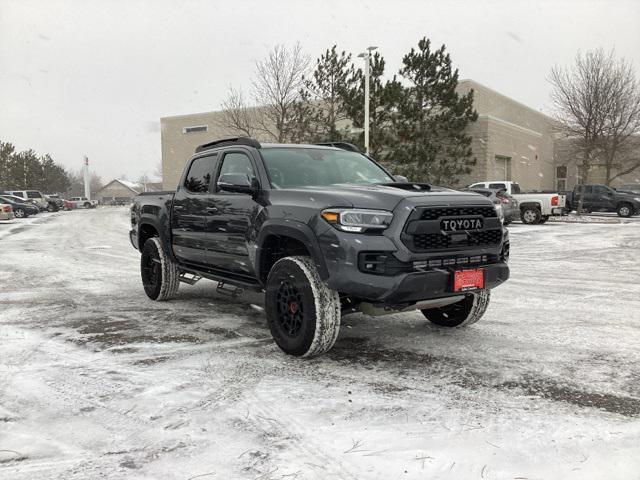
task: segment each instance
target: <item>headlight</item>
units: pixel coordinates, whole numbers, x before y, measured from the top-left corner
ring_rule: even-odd
[[[380,210],[350,209],[328,209],[321,212],[321,217],[336,228],[343,231],[357,233],[361,233],[370,230],[376,230],[380,231],[386,229],[392,221],[393,215],[391,212]]]

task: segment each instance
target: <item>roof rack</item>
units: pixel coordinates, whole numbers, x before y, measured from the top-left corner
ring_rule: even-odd
[[[195,153],[199,153],[210,149],[224,146],[241,145],[250,146],[259,149],[261,148],[261,144],[256,140],[252,138],[246,137],[235,137],[231,138],[221,139],[201,145],[196,148]]]
[[[360,153],[362,153],[358,147],[350,143],[344,142],[322,142],[320,143],[316,143],[316,145],[323,146],[329,146],[339,148],[344,150],[349,151]]]

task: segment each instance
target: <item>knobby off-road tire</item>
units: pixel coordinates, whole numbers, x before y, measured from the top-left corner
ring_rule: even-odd
[[[170,299],[177,293],[180,283],[179,276],[179,272],[175,264],[163,249],[162,244],[158,237],[148,238],[143,247],[141,257],[141,276],[144,289],[147,296],[153,300],[160,301],[165,301]]]
[[[280,259],[273,266],[268,276],[265,295],[266,314],[269,327],[275,342],[285,353],[296,356],[311,357],[325,353],[333,346],[338,336],[341,317],[341,306],[338,292],[332,290],[320,278],[313,260],[305,256],[293,256]]]
[[[465,299],[453,304],[437,308],[420,310],[424,316],[431,322],[437,325],[445,327],[462,327],[470,325],[476,322],[482,317],[486,310],[490,300],[490,290],[481,290],[477,292],[467,294]]]
[[[521,219],[522,223],[534,225],[535,224],[539,224],[541,219],[541,214],[540,210],[534,207],[526,207],[521,210]]]

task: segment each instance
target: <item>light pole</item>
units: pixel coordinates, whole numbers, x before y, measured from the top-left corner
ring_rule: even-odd
[[[359,54],[358,57],[365,59],[365,80],[364,111],[365,109],[364,118],[364,139],[365,153],[369,154],[369,103],[370,89],[369,85],[371,52],[377,49],[379,47],[371,46],[366,49],[367,51]]]

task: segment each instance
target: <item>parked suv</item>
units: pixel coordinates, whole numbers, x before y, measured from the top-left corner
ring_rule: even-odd
[[[580,199],[583,199],[582,209],[588,212],[615,212],[621,217],[629,217],[636,214],[640,214],[640,193],[633,193],[622,191],[617,191],[607,185],[599,184],[589,184],[585,185],[575,185],[573,192],[567,193],[567,209],[570,211],[580,209]]]
[[[265,292],[266,317],[276,344],[286,353],[298,356],[314,356],[330,350],[338,335],[341,315],[361,311],[371,315],[420,310],[429,321],[446,328],[473,324],[484,314],[489,302],[490,290],[508,279],[509,240],[491,201],[482,195],[415,183],[401,182],[370,158],[349,145],[334,146],[263,144],[248,138],[234,138],[201,145],[187,163],[176,192],[143,193],[135,197],[131,208],[131,244],[141,251],[141,275],[145,293],[153,300],[167,300],[175,295],[181,281],[190,284],[203,278],[218,281],[219,290],[252,289]]]
[[[38,207],[41,211],[47,209],[48,203],[44,195],[40,191],[32,190],[24,190],[20,191],[8,191],[4,193],[19,197],[23,199],[26,202],[32,203]]]

